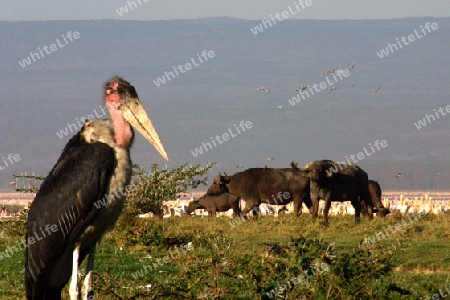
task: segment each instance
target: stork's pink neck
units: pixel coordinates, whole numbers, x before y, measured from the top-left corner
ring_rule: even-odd
[[[106,107],[108,108],[113,125],[114,129],[114,137],[115,143],[121,147],[126,148],[126,149],[130,148],[133,135],[130,124],[125,120],[120,112],[116,107],[117,107],[116,103],[106,102]]]

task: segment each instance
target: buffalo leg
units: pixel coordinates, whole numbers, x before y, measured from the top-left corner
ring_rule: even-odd
[[[373,207],[370,205],[366,205],[367,209],[367,214],[368,212],[369,219],[373,219]]]
[[[242,216],[245,216],[249,213],[250,209],[248,205],[246,204],[245,208],[242,210]]]
[[[250,209],[251,206],[247,206],[247,203],[246,206],[242,212],[242,216],[249,218],[248,214],[251,210],[253,217],[253,219],[257,219],[258,216],[256,212],[255,211],[255,207],[258,207],[256,206],[252,206],[252,209],[251,207]]]
[[[314,218],[318,216],[319,202],[319,201],[318,197],[312,197],[312,203],[311,216]]]
[[[355,222],[360,222],[361,205],[359,201],[356,199],[357,200],[352,200],[351,203],[355,210]],[[371,213],[371,208],[370,211],[369,216]],[[366,208],[369,210],[369,207]]]
[[[255,220],[257,220],[259,215],[259,206],[255,205],[252,210],[253,218]]]
[[[361,212],[363,216],[369,216],[367,207],[364,202],[365,201],[360,201],[361,207]]]
[[[327,223],[328,223],[328,216],[329,210],[331,206],[331,198],[330,200],[329,198],[325,200],[325,204],[323,213],[324,215],[324,222]]]
[[[310,189],[311,195],[312,209],[310,209],[311,216],[314,218],[318,216],[319,204],[319,188],[316,183],[311,182],[311,191]]]
[[[232,216],[233,218],[237,216],[239,216],[240,212],[241,213],[239,205],[239,203],[237,203],[237,205],[233,208],[233,212]]]
[[[302,215],[302,202],[300,198],[296,197],[297,198],[293,199],[294,203],[294,214],[297,218],[298,217]]]
[[[300,203],[300,207],[302,207],[303,202],[308,209],[311,215],[312,207],[312,205],[311,198],[309,190],[302,198],[302,203]]]

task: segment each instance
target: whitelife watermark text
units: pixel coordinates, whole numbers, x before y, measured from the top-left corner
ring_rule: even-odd
[[[130,11],[134,10],[134,9],[139,7],[143,5],[142,2],[145,3],[149,2],[149,0],[138,0],[134,1],[127,1],[127,4],[123,6],[118,9],[116,9],[116,13],[120,16],[122,16]],[[128,9],[129,7],[129,11]]]
[[[52,225],[47,224],[44,228],[43,230],[41,226],[39,229],[40,232],[35,232],[25,240],[21,242],[20,242],[15,246],[9,246],[7,250],[0,252],[0,260],[7,257],[9,258],[16,252],[18,252],[31,245],[37,242],[38,241],[42,240],[53,233],[57,232],[58,228],[56,224],[52,224]]]
[[[422,299],[427,300],[438,300],[446,298],[448,296],[450,296],[450,284],[447,283],[444,287],[447,294],[443,293],[443,289],[439,289],[439,294],[433,294],[432,296],[428,296]]]
[[[302,284],[308,288],[311,284],[312,279],[316,277],[316,273],[327,273],[330,271],[330,267],[326,262],[319,263],[319,262],[314,265],[312,265],[306,270],[302,271],[303,274],[297,276],[293,276],[290,280],[285,282],[285,284],[277,284],[279,285],[265,294],[271,299],[277,298],[278,294],[283,294],[290,290],[298,284]]]
[[[0,260],[7,257],[11,257],[14,253],[22,250],[35,242],[40,241],[49,236],[53,233],[57,232],[62,227],[61,223],[61,219],[58,219],[59,227],[55,224],[50,225],[50,224],[45,225],[43,230],[41,226],[39,229],[39,232],[36,231],[25,240],[19,243],[15,246],[9,246],[7,250],[0,252]],[[134,184],[128,184],[125,188],[118,191],[111,195],[106,195],[100,200],[94,202],[94,206],[99,209],[107,205],[108,202],[111,202],[121,197],[120,195],[125,196],[139,187]]]
[[[79,39],[81,36],[79,32],[77,31],[71,32],[73,31],[69,31],[66,35],[62,34],[62,37],[64,41],[64,43],[63,43],[57,38],[55,43],[50,44],[50,46],[44,45],[42,48],[38,47],[38,52],[30,52],[29,56],[25,58],[18,62],[21,67],[24,68],[27,66],[31,65],[31,63],[41,59],[41,58],[45,57],[44,51],[45,52],[47,56],[48,55],[64,47],[69,44],[69,41],[72,42],[75,40]]]
[[[289,192],[283,192],[279,191],[276,198],[273,194],[272,196],[272,203],[270,203],[271,201],[268,199],[265,200],[266,203],[269,204],[275,203],[275,205],[279,205],[277,199],[280,201],[280,204],[291,198],[291,196]],[[239,215],[230,221],[229,222],[229,223],[233,228],[247,221],[248,221],[242,213],[239,214]],[[252,210],[248,211],[251,212],[258,213],[258,208],[256,205]]]
[[[362,245],[367,248],[386,238],[390,235],[403,230],[407,229],[414,221],[419,221],[417,220],[422,219],[425,217],[425,213],[414,213],[412,214],[408,214],[407,216],[409,220],[409,224],[403,217],[401,220],[401,222],[397,222],[394,226],[391,225],[385,226],[383,230],[376,233],[371,237],[366,237]]]
[[[381,59],[390,55],[389,54],[393,53],[397,51],[405,46],[406,46],[415,41],[427,35],[427,32],[430,33],[435,30],[439,28],[437,23],[435,22],[431,23],[427,21],[424,26],[420,25],[421,33],[422,31],[423,35],[420,35],[416,28],[414,31],[414,34],[410,34],[406,37],[402,36],[399,41],[399,38],[396,38],[396,43],[390,44],[392,43],[388,43],[386,48],[382,49],[378,52],[376,52],[376,53],[380,59]]]
[[[9,166],[13,165],[15,162],[19,162],[21,158],[19,154],[15,154],[9,153],[6,159],[2,156],[3,164],[0,161],[0,172]]]
[[[89,114],[87,117],[81,116],[80,118],[76,118],[74,123],[67,123],[67,126],[63,129],[58,132],[56,132],[56,134],[60,139],[68,135],[69,135],[69,129],[71,134],[72,133],[76,132],[82,128],[83,127],[86,120],[90,121],[95,120],[93,119],[96,117],[99,118],[107,115],[106,109],[105,105],[101,105],[99,106],[101,113],[100,115],[95,108],[93,112],[94,112],[95,116],[93,114]]]
[[[251,121],[241,121],[238,126],[234,123],[235,134],[232,129],[233,128],[229,128],[228,131],[219,136],[220,135],[216,135],[216,137],[210,137],[212,144],[209,142],[203,142],[201,146],[197,148],[196,148],[192,151],[191,152],[194,157],[197,157],[205,152],[206,152],[213,149],[213,144],[215,148],[219,145],[218,144],[223,144],[224,142],[229,140],[229,139],[237,136],[243,132],[253,127],[253,125]],[[217,141],[218,145],[216,142]]]
[[[192,65],[189,61],[183,65],[179,64],[177,67],[173,66],[173,72],[171,71],[165,71],[163,76],[159,77],[155,80],[153,81],[156,86],[158,87],[173,79],[181,75],[179,73],[183,74],[190,70],[194,67],[197,67],[208,60],[208,58],[211,59],[215,57],[215,54],[213,50],[203,50],[203,51],[200,56],[197,52],[197,61],[193,58],[191,58]]]
[[[423,127],[427,126],[427,123],[430,124],[438,119],[440,119],[440,114],[439,116],[438,111],[441,115],[442,116],[446,116],[449,112],[450,114],[450,105],[447,105],[445,108],[446,113],[443,107],[439,107],[439,108],[436,112],[436,109],[433,109],[434,113],[434,115],[432,114],[425,114],[425,116],[423,119],[419,120],[416,122],[414,124],[417,129],[421,129]]]
[[[300,12],[308,7],[312,5],[312,0],[308,0],[304,1],[302,0],[297,1],[299,2],[294,2],[294,10],[289,4],[288,9],[289,10],[282,11],[284,12],[273,14],[275,15],[269,15],[270,19],[266,20],[261,20],[260,24],[250,29],[251,32],[255,35],[264,31],[264,29],[267,29],[277,24],[277,19],[279,23],[280,22]]]
[[[349,159],[347,155],[344,157],[347,159],[347,163],[345,162],[338,162],[338,166],[334,167],[330,167],[326,172],[328,177],[332,176],[334,172],[338,174],[339,170],[342,170],[352,164],[355,164],[360,161],[380,150],[388,146],[388,144],[386,140],[375,140],[373,147],[371,143],[369,143],[369,145],[371,152],[366,149],[368,148],[364,147],[364,149],[363,147],[364,153],[362,151],[357,153],[356,155],[352,154],[351,154]],[[352,162],[349,162],[351,158]],[[377,150],[374,149],[375,146]]]
[[[349,70],[345,70],[343,71],[332,75],[333,81],[330,80],[329,76],[325,77],[326,81],[327,82],[323,81],[319,83],[320,84],[315,83],[310,87],[304,90],[299,92],[296,96],[291,98],[292,99],[288,99],[288,102],[293,106],[296,104],[301,102],[301,101],[314,95],[314,91],[318,93],[319,92],[326,89],[331,86],[347,77],[351,75]],[[339,81],[338,79],[336,76],[339,76]],[[300,99],[300,95],[301,97],[303,99]]]

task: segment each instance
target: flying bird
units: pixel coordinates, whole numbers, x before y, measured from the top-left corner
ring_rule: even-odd
[[[135,89],[130,83],[119,77],[114,77],[104,84],[104,100],[111,119],[98,119],[85,122],[83,127],[65,146],[60,157],[42,184],[30,208],[27,222],[25,266],[25,284],[27,299],[61,299],[61,292],[71,276],[69,289],[70,299],[78,299],[77,279],[78,269],[85,257],[89,255],[82,295],[82,299],[92,299],[91,281],[94,261],[95,247],[104,233],[112,228],[122,210],[130,182],[132,165],[129,151],[133,141],[134,132],[132,126],[144,136],[167,161],[168,156],[155,128],[141,104]]]
[[[240,164],[235,167],[237,168],[243,168],[245,167],[241,164]]]
[[[376,93],[380,90],[381,86],[379,86],[379,87],[373,90],[372,89],[373,93],[378,94]]]
[[[301,92],[309,87],[309,85],[304,84],[302,85],[296,89],[297,92]]]
[[[357,84],[355,83],[351,84],[347,86],[351,89],[352,88]]]
[[[351,65],[343,69],[344,70],[346,70],[353,69],[355,65],[356,61],[354,61]]]
[[[263,91],[269,94],[270,94],[270,90],[269,90],[263,86],[260,87],[256,90],[259,91]]]
[[[336,68],[332,69],[330,69],[325,72],[324,72],[319,76],[326,76],[335,72]]]
[[[398,179],[398,178],[403,176],[405,175],[401,173],[397,173],[395,177]]]
[[[267,157],[266,160],[270,160],[268,161],[273,160],[275,159],[272,157]]]
[[[329,92],[335,91],[339,89],[339,87],[332,87]]]

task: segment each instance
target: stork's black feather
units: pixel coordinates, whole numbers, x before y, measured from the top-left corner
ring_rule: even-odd
[[[28,215],[26,241],[27,246],[25,258],[25,282],[27,298],[31,300],[61,299],[61,291],[72,276],[69,292],[71,299],[78,299],[77,274],[79,266],[89,253],[89,258],[86,270],[86,279],[83,286],[83,299],[90,299],[92,288],[91,281],[94,263],[95,247],[105,232],[112,229],[123,208],[125,197],[131,178],[132,165],[129,152],[133,139],[132,125],[145,137],[167,161],[168,157],[163,145],[148,115],[140,103],[136,90],[129,82],[116,76],[104,84],[104,100],[111,118],[87,121],[79,133],[68,142],[56,164],[44,181],[33,202]]]
[[[106,144],[98,142],[90,144],[83,141],[80,132],[68,142],[57,162],[44,181],[34,200],[28,217],[26,242],[28,246],[25,254],[26,268],[26,288],[31,289],[38,286],[40,290],[46,284],[39,284],[49,277],[59,258],[67,247],[76,241],[81,233],[98,214],[99,209],[94,206],[94,202],[103,198],[107,191],[109,180],[112,175],[117,162],[112,148]],[[47,226],[57,225],[57,231],[43,237],[41,231]],[[41,237],[41,240],[31,243],[29,237]],[[32,292],[35,296],[46,292],[36,290]]]

